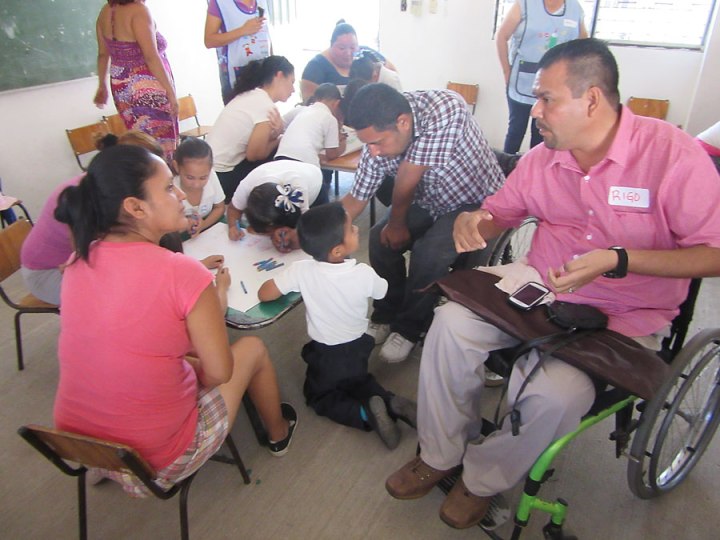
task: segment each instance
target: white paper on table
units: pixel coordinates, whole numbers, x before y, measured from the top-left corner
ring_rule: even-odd
[[[347,126],[343,126],[343,131],[347,132],[346,147],[345,151],[342,155],[346,155],[361,149],[363,145],[362,141],[360,141],[355,130]]]
[[[310,256],[301,250],[295,250],[286,254],[278,252],[273,245],[269,236],[251,234],[246,231],[245,237],[238,241],[233,241],[228,238],[228,226],[224,223],[219,223],[202,232],[195,238],[183,242],[184,253],[199,260],[211,255],[223,255],[224,265],[229,269],[231,277],[231,285],[228,291],[228,304],[230,308],[245,312],[259,303],[258,290],[263,283],[282,272],[291,262],[310,258]],[[253,263],[272,258],[283,265],[269,271],[259,270]],[[245,285],[246,293],[243,289],[241,283]]]

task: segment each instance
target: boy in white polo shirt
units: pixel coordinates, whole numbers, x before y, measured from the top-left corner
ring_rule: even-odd
[[[393,449],[400,443],[400,431],[395,420],[400,419],[414,427],[416,423],[416,404],[384,389],[368,371],[368,359],[375,345],[373,338],[367,334],[367,298],[380,299],[387,293],[387,282],[378,276],[370,266],[347,258],[358,249],[358,230],[340,203],[331,203],[310,209],[301,216],[297,229],[300,245],[314,259],[294,262],[279,276],[264,283],[258,293],[261,301],[270,301],[292,291],[301,293],[306,306],[308,331],[311,341],[302,348],[302,356],[307,365],[306,377],[303,389],[307,404],[319,414],[344,425],[366,430],[374,430],[388,448]]]

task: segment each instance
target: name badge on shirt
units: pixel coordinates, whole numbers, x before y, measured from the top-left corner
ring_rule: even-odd
[[[624,206],[640,208],[649,208],[650,197],[649,194],[649,190],[645,188],[638,188],[619,186],[609,186],[608,203],[613,206]]]
[[[562,24],[566,27],[574,29],[578,27],[578,22],[575,20],[568,19],[564,19]]]

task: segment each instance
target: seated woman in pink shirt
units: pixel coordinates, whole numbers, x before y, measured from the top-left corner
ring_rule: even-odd
[[[73,248],[68,227],[55,219],[54,214],[59,194],[67,187],[78,184],[85,174],[82,174],[64,182],[55,188],[45,203],[39,216],[36,220],[33,228],[25,240],[21,250],[21,272],[28,290],[40,300],[56,305],[60,303],[60,292],[62,277],[62,271],[72,252]],[[141,131],[131,130],[117,138],[113,135],[108,135],[97,141],[98,149],[117,144],[133,145],[142,147],[161,157],[165,154],[161,145],[151,136]]]
[[[230,345],[224,323],[222,300],[230,284],[229,272],[222,268],[216,277],[196,259],[158,247],[159,240],[165,234],[187,228],[183,205],[184,193],[174,186],[172,174],[163,160],[140,147],[119,145],[104,150],[94,158],[80,184],[66,188],[59,196],[55,219],[70,226],[77,256],[65,266],[61,294],[61,323],[59,345],[60,378],[54,409],[55,424],[60,429],[132,445],[158,472],[158,484],[165,487],[188,477],[219,449],[234,421],[246,389],[257,408],[270,437],[269,451],[277,457],[286,454],[298,419],[291,405],[280,402],[275,372],[267,350],[260,339],[247,336]],[[145,488],[132,475],[94,471],[117,481],[132,495],[146,496]]]

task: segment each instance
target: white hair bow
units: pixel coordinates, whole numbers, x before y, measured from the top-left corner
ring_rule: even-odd
[[[297,209],[299,212],[304,201],[303,192],[300,188],[295,187],[290,184],[285,184],[283,185],[277,185],[277,189],[280,194],[275,198],[275,207],[284,209],[285,213],[293,213]]]

